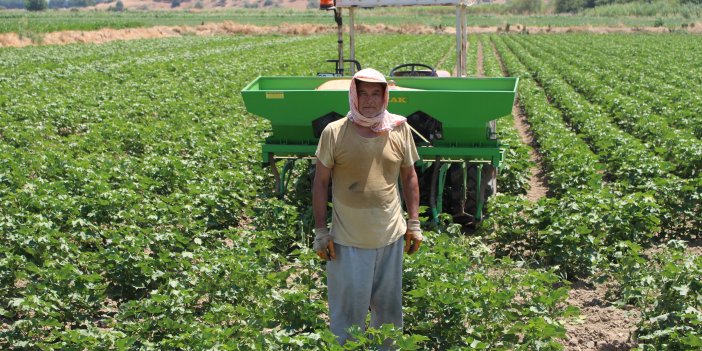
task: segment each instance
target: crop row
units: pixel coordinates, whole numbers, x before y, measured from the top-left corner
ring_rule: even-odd
[[[305,37],[280,36],[189,38],[112,43],[98,46],[41,47],[0,51],[0,90],[11,92],[0,97],[0,259],[0,348],[89,349],[333,349],[326,325],[324,270],[310,250],[308,200],[284,204],[269,194],[271,176],[259,166],[259,149],[268,123],[245,112],[238,91],[258,75],[313,75],[330,67],[320,62],[336,55],[333,35]],[[587,274],[625,251],[618,242],[625,239],[646,246],[659,227],[683,231],[698,228],[693,198],[679,198],[689,216],[679,229],[668,223],[672,193],[658,198],[655,192],[671,189],[665,169],[660,177],[637,176],[637,187],[615,170],[621,163],[611,164],[612,153],[603,152],[570,129],[574,109],[563,109],[543,82],[558,76],[538,66],[533,74],[520,61],[538,64],[515,39],[493,36],[492,40],[509,73],[520,76],[520,104],[530,121],[554,196],[533,204],[514,194],[524,193],[528,149],[521,145],[509,118],[497,121],[506,141],[519,146],[508,151],[505,177],[509,195],[499,195],[492,204],[493,239],[504,246],[511,244],[513,257],[536,258],[552,268],[529,268],[509,258],[496,258],[478,240],[462,237],[454,227],[442,227],[443,234],[428,232],[423,251],[405,261],[405,335],[386,329],[358,335],[361,349],[374,346],[368,335],[393,336],[404,345],[432,349],[459,347],[510,349],[560,348],[554,338],[565,337],[561,319],[574,311],[563,307],[568,285],[554,273]],[[358,45],[360,63],[384,71],[404,62],[436,63],[453,53],[451,36],[367,35]],[[696,290],[694,261],[664,280],[672,302],[684,288]],[[488,37],[470,37],[471,44],[482,43],[486,75],[501,75]],[[309,189],[303,185],[289,196],[307,200]],[[628,261],[621,275],[637,271],[636,261]],[[681,304],[671,311],[693,323]],[[657,326],[642,325],[645,334],[656,335]],[[699,185],[682,193],[699,196]],[[446,58],[443,68],[451,70],[453,62]],[[681,300],[692,304],[694,293]],[[635,257],[636,251],[630,248],[626,257]],[[649,317],[664,310],[651,310]]]
[[[696,38],[683,35],[670,35],[663,41],[655,36],[637,36],[636,45],[625,45],[631,42],[624,36],[616,37],[609,40],[603,40],[600,45],[608,50],[613,49],[610,53],[618,58],[630,58],[630,60],[640,61],[646,64],[642,69],[645,73],[664,80],[666,76],[675,78],[667,82],[674,86],[683,87],[693,87],[702,83],[702,77],[692,74],[700,68],[700,63],[696,56],[700,49]]]
[[[498,36],[492,39],[509,74],[520,76],[520,104],[528,118],[543,160],[548,167],[545,171],[550,186],[556,197],[542,199],[536,204],[513,198],[497,198],[493,205],[492,238],[500,244],[500,251],[513,255],[530,255],[545,264],[556,264],[567,275],[590,274],[604,258],[600,248],[619,240],[646,241],[657,228],[655,218],[660,208],[651,205],[653,199],[650,195],[639,193],[623,195],[620,190],[602,183],[599,161],[583,141],[567,128],[559,111],[550,105],[544,92],[536,83],[518,60]]]
[[[302,37],[285,36],[186,38],[121,42],[90,46],[42,47],[0,50],[0,88],[3,92],[0,112],[0,349],[227,349],[231,350],[334,349],[327,325],[323,266],[310,249],[310,228],[305,226],[309,202],[288,205],[270,194],[272,176],[260,167],[260,145],[269,126],[265,120],[246,113],[238,92],[258,75],[311,75],[326,69],[322,60],[335,57],[334,35]],[[492,349],[534,348],[538,345],[558,346],[554,339],[565,335],[560,320],[573,311],[564,307],[568,287],[551,269],[528,269],[509,259],[497,259],[479,242],[459,235],[453,226],[450,233],[427,233],[427,244],[420,253],[406,260],[405,285],[405,336],[389,330],[373,331],[425,349],[474,345]],[[436,63],[452,48],[450,37],[385,35],[369,35],[359,45],[363,64],[386,72],[394,65],[409,61]],[[418,49],[430,43],[441,48],[431,53]],[[310,198],[304,188],[293,197]],[[374,343],[359,336],[366,349]]]
[[[556,106],[563,112],[564,116],[598,155],[601,161],[605,165],[609,176],[628,192],[641,191],[655,192],[658,200],[663,206],[664,214],[663,227],[665,231],[684,236],[696,233],[697,229],[686,230],[684,223],[695,222],[700,218],[696,198],[700,198],[700,177],[687,180],[681,179],[669,173],[671,166],[647,149],[642,142],[614,126],[607,112],[598,106],[590,103],[576,92],[546,65],[532,56],[512,39],[511,46],[515,53],[534,71],[539,82],[543,86]]]
[[[637,324],[636,336],[639,341],[639,350],[672,349],[697,349],[702,343],[702,333],[699,328],[702,324],[702,314],[699,309],[702,293],[702,255],[690,253],[687,245],[684,241],[672,240],[653,253],[646,252],[638,245],[631,243],[622,243],[615,249],[620,258],[607,274],[619,283],[609,289],[608,296],[619,304],[635,306],[641,311],[641,317]]]
[[[651,245],[653,236],[658,233],[660,224],[663,228],[676,226],[665,222],[667,200],[658,201],[643,187],[632,187],[628,181],[613,177],[608,183],[582,191],[574,189],[555,198],[543,199],[534,205],[518,198],[499,197],[494,202],[488,232],[511,255],[533,257],[547,264],[558,264],[567,273],[596,273],[612,277],[622,285],[620,289],[610,291],[614,298],[625,304],[634,304],[644,313],[635,334],[641,349],[674,348],[688,349],[700,343],[699,327],[702,317],[696,310],[700,296],[697,280],[702,264],[697,257],[684,255],[684,246],[673,240],[651,263],[642,258],[642,248]],[[516,38],[491,37],[509,74],[520,76],[520,104],[527,115],[538,144],[558,143],[560,137],[587,146],[567,129],[555,134],[539,134],[541,120],[550,110],[554,127],[565,125],[560,118],[567,119],[568,110],[560,112],[558,97],[544,94],[554,91],[553,85],[557,78],[551,75],[514,43]],[[700,217],[694,204],[699,203],[699,184],[683,191],[688,193],[692,221]],[[539,147],[546,163],[551,159],[547,152]],[[531,63],[535,69],[528,71],[523,62]],[[581,149],[584,156],[591,152],[586,147]],[[680,233],[685,232],[684,225]]]
[[[516,128],[514,119],[516,115],[511,118],[504,118],[496,120],[496,128],[501,141],[508,146],[505,152],[505,161],[502,168],[499,172],[497,182],[499,192],[513,195],[526,194],[530,187],[529,183],[530,169],[535,166],[533,162],[529,160],[531,147],[523,143]],[[485,36],[476,36],[478,44],[482,46],[483,60],[483,72],[486,77],[498,77],[502,76],[499,63],[495,55],[492,47]]]
[[[601,179],[600,170],[608,166],[597,162],[599,157],[594,156],[585,143],[564,124],[562,112],[552,106],[544,93],[531,79],[531,75],[502,42],[502,38],[498,36],[495,40],[502,59],[512,75],[520,76],[520,103],[528,117],[544,161],[548,166],[546,174],[549,179],[549,185],[556,194],[564,194],[557,191],[560,184],[559,179],[573,179],[581,181],[577,183],[567,182],[563,189],[577,192],[566,197],[572,202],[578,199],[577,188],[596,192],[603,203],[610,201],[610,193],[617,194],[623,191],[634,197],[641,197],[642,204],[651,202],[651,195],[645,187],[640,190],[633,190],[626,178],[623,182],[613,177],[616,183],[601,189],[600,185]],[[648,209],[642,208],[640,214],[649,213],[639,220],[627,221],[631,227],[622,231],[623,237],[611,236],[606,242],[612,243],[624,238],[645,242],[657,232],[658,224],[683,236],[690,235],[688,226],[678,227],[679,222],[671,221],[668,213],[676,213],[672,218],[681,218],[682,223],[697,218],[695,204],[700,192],[693,183],[692,188],[674,190],[678,193],[659,196],[668,200],[658,200],[662,208],[656,208],[650,204]],[[615,218],[623,218],[621,213],[610,213],[599,218],[593,218],[598,211],[590,209],[583,202],[591,201],[586,197],[571,206],[591,218],[586,227],[566,231],[572,233],[584,230],[588,234],[594,227],[597,232],[597,221],[609,222],[608,216]],[[503,242],[521,242],[512,235],[519,235],[519,229],[514,231],[507,228],[522,228],[526,237],[536,238],[543,237],[543,233],[537,234],[533,232],[535,226],[504,225],[502,222],[499,226],[504,229],[506,238]],[[553,258],[540,240],[536,240],[529,249],[543,250],[547,257]],[[572,267],[562,266],[566,271],[581,271],[585,267],[593,267],[588,264],[583,266],[576,264]],[[581,167],[589,163],[576,161],[591,159],[591,168]],[[554,219],[546,217],[546,225],[550,224]],[[549,213],[562,213],[557,211],[540,209]],[[577,228],[584,223],[572,222]],[[621,208],[621,210],[633,211],[633,208]],[[650,184],[661,184],[660,180]],[[676,198],[681,192],[684,197]],[[544,217],[536,213],[536,218]],[[677,211],[681,207],[685,211]],[[518,222],[520,218],[512,218]],[[553,177],[559,174],[563,176]],[[684,213],[682,217],[677,216]]]
[[[603,181],[600,172],[602,168],[597,159],[584,142],[573,133],[563,121],[561,112],[549,104],[543,91],[537,87],[531,78],[530,73],[522,66],[517,64],[513,56],[504,54],[506,50],[503,42],[495,40],[494,44],[501,53],[501,57],[510,75],[520,77],[519,96],[520,106],[529,117],[530,130],[537,141],[539,151],[542,156],[547,167],[546,172],[551,190],[556,194],[562,194],[568,191],[596,187]]]
[[[200,313],[195,306],[210,292],[217,293],[201,310],[219,309],[236,304],[240,292],[227,282],[236,281],[242,286],[268,269],[266,261],[253,260],[236,252],[235,246],[244,241],[227,228],[235,228],[260,189],[262,178],[253,167],[238,167],[258,157],[258,146],[250,141],[260,138],[264,124],[242,113],[237,92],[250,78],[233,68],[223,58],[244,61],[252,48],[267,56],[277,51],[262,38],[255,38],[243,46],[239,40],[212,39],[211,45],[219,47],[221,53],[193,50],[190,57],[167,60],[159,49],[136,59],[120,53],[119,46],[93,47],[91,51],[109,50],[112,60],[76,67],[53,56],[60,66],[2,81],[10,103],[2,105],[3,170],[2,199],[3,264],[2,307],[11,327],[2,332],[3,345],[18,347],[93,348],[96,342],[136,347],[163,339],[147,335],[159,330],[183,331],[183,323],[193,322],[195,331],[206,324],[196,324],[189,315]],[[174,52],[191,44],[185,40],[171,46]],[[225,238],[230,238],[234,251],[222,244]],[[243,305],[239,312],[246,318],[248,306]]]
[[[591,102],[599,105],[606,110],[619,127],[645,142],[650,144],[653,150],[675,166],[674,172],[682,178],[695,177],[702,167],[702,142],[693,135],[690,131],[671,129],[666,120],[654,112],[643,97],[634,97],[618,93],[615,88],[621,84],[616,80],[602,79],[601,76],[590,73],[597,68],[593,65],[588,63],[587,59],[580,58],[576,59],[562,52],[546,45],[538,45],[531,41],[522,41],[530,52],[540,52],[539,58],[559,73],[566,81]]]
[[[120,45],[91,48],[93,52],[112,49],[110,62],[73,66],[68,62],[56,62],[63,67],[6,80],[3,89],[14,103],[3,105],[3,181],[2,191],[3,243],[3,312],[13,322],[11,329],[3,331],[5,344],[37,347],[56,337],[69,343],[88,329],[87,340],[101,324],[123,326],[98,337],[105,338],[122,335],[122,345],[148,339],[137,332],[121,333],[145,315],[179,317],[171,308],[188,309],[209,292],[230,295],[237,287],[227,285],[230,279],[246,286],[247,279],[232,274],[260,275],[255,272],[268,269],[262,262],[247,268],[251,261],[221,243],[229,235],[234,245],[242,240],[220,231],[236,227],[242,215],[252,210],[250,203],[259,191],[263,177],[252,167],[239,167],[258,158],[258,141],[264,124],[242,113],[238,92],[251,76],[246,72],[250,49],[269,56],[277,53],[269,38],[240,40],[211,39],[212,50],[195,50],[169,60],[159,49],[134,60],[130,55],[121,56]],[[202,278],[200,269],[222,279],[221,283]],[[173,53],[194,43],[181,41],[171,49]],[[193,270],[192,257],[207,263]],[[98,324],[84,326],[80,321],[98,319]],[[60,333],[67,324],[77,330],[72,333]],[[180,299],[163,301],[163,296],[179,294]],[[183,282],[198,282],[192,290],[184,288]],[[270,63],[257,66],[262,70],[275,70]],[[141,329],[158,330],[143,323]],[[219,269],[209,268],[209,264],[219,264]],[[214,309],[223,302],[214,300]],[[232,68],[231,62],[242,61]]]
[[[671,126],[692,132],[698,137],[702,137],[702,119],[702,98],[696,92],[702,82],[696,73],[702,68],[695,58],[699,55],[698,46],[683,36],[671,36],[669,42],[664,43],[644,37],[639,37],[635,46],[627,45],[618,37],[611,40],[603,40],[592,37],[575,35],[570,37],[568,41],[555,38],[543,38],[542,42],[551,46],[555,45],[559,47],[561,52],[567,52],[571,58],[587,56],[587,60],[578,60],[579,65],[593,65],[592,72],[597,74],[599,78],[609,86],[616,87],[617,91],[646,102],[655,114],[665,117]]]
[[[620,181],[626,181],[635,186],[642,185],[652,178],[659,178],[667,174],[669,167],[658,157],[650,153],[640,141],[623,132],[611,123],[607,113],[596,105],[592,105],[576,92],[567,84],[548,66],[533,56],[514,39],[509,38],[505,40],[510,48],[533,73],[535,77],[553,100],[555,105],[563,112],[564,116],[574,129],[580,133],[608,167],[609,173]]]

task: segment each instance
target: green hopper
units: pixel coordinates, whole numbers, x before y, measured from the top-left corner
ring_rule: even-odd
[[[399,89],[390,91],[389,111],[405,116],[415,132],[415,140],[421,160],[417,167],[423,199],[432,209],[435,217],[446,207],[457,219],[466,218],[465,222],[480,220],[483,204],[488,196],[495,191],[494,176],[503,159],[505,148],[497,138],[494,120],[511,114],[519,78],[407,77],[388,77]],[[263,146],[263,162],[273,166],[278,191],[283,194],[286,174],[291,169],[292,163],[285,164],[282,180],[275,166],[275,159],[313,158],[321,130],[330,122],[345,116],[349,110],[348,89],[318,90],[323,84],[339,77],[259,77],[243,89],[242,94],[247,110],[270,121],[273,130]],[[451,195],[444,199],[443,195],[447,188]]]
[[[456,64],[453,78],[448,71],[438,71],[429,65],[418,63],[401,64],[391,70],[387,78],[391,87],[388,111],[407,117],[421,160],[415,165],[420,187],[420,204],[430,207],[434,221],[438,221],[439,213],[446,212],[453,216],[454,221],[465,224],[474,224],[481,220],[486,201],[497,189],[496,179],[506,148],[498,139],[495,120],[511,114],[519,78],[466,78],[466,64],[468,29],[466,21],[467,7],[479,4],[476,0],[322,0],[319,8],[333,13],[337,28],[337,59],[326,61],[336,64],[334,73],[319,73],[317,77],[258,77],[241,91],[247,111],[270,120],[273,132],[266,140],[262,148],[264,164],[271,166],[278,194],[283,195],[296,160],[314,158],[319,136],[327,124],[345,116],[349,110],[348,94],[349,78],[362,67],[355,57],[355,14],[357,9],[388,6],[456,6]],[[342,11],[348,11],[350,21],[348,26],[349,58],[345,57]],[[281,173],[276,165],[279,159],[286,159]],[[310,162],[309,167],[311,177],[315,166]]]

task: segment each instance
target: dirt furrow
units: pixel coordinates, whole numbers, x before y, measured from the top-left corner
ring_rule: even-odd
[[[607,285],[581,281],[576,281],[569,292],[568,304],[580,308],[581,313],[578,319],[565,322],[566,336],[561,342],[567,351],[619,351],[629,350],[637,345],[632,336],[642,313],[634,308],[618,308],[606,300]],[[534,151],[535,162],[539,166],[531,171],[536,172],[529,183],[537,187],[535,191],[532,187],[527,196],[531,199],[537,199],[545,195],[548,188],[543,174],[538,174],[544,170],[539,154]],[[513,112],[515,116],[515,122],[524,142],[534,146],[534,140],[529,130],[528,122],[516,102]],[[493,46],[504,73],[506,71],[500,55]]]
[[[484,66],[483,62],[484,58],[483,53],[483,47],[482,42],[478,41],[477,44],[477,52],[476,69],[476,73],[478,77],[484,77]]]
[[[435,67],[435,69],[439,70],[443,69],[443,66],[445,62],[451,54],[455,49],[455,46],[452,45],[443,56],[437,63]]]
[[[637,323],[640,319],[640,312],[634,308],[624,309],[616,307],[606,301],[605,296],[607,288],[604,284],[593,285],[585,282],[577,281],[569,292],[568,304],[578,307],[581,311],[580,318],[576,321],[566,323],[566,338],[561,341],[567,351],[622,351],[629,350],[636,346],[633,336]]]
[[[520,137],[521,141],[531,147],[529,151],[530,160],[538,166],[530,168],[529,188],[526,195],[529,200],[535,202],[541,198],[547,196],[549,187],[545,175],[543,162],[541,156],[536,150],[537,146],[530,130],[526,115],[524,114],[519,105],[519,99],[517,98],[513,106],[512,113],[514,117],[514,123]]]
[[[545,168],[541,156],[537,151],[537,145],[534,139],[533,134],[530,129],[526,116],[519,105],[519,98],[516,98],[513,106],[512,113],[514,117],[514,123],[522,142],[532,147],[529,149],[530,159],[536,166],[530,168],[529,189],[526,196],[531,201],[535,202],[548,194],[548,184],[544,172]],[[506,75],[507,71],[498,52],[493,44],[492,49],[500,64],[503,74]],[[479,69],[482,70],[482,50],[479,50],[479,58],[480,64]]]

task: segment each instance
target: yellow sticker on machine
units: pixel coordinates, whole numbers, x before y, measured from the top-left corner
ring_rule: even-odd
[[[282,92],[266,92],[266,99],[284,99],[284,93]]]
[[[407,103],[407,97],[392,97],[389,102],[392,103]]]

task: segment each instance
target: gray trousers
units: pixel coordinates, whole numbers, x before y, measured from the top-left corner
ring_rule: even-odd
[[[394,243],[379,249],[363,249],[335,244],[336,259],[327,262],[327,281],[331,326],[331,331],[336,335],[339,342],[343,345],[349,337],[347,329],[353,325],[366,329],[366,319],[369,309],[371,313],[370,326],[376,328],[386,324],[391,324],[401,328],[403,324],[402,315],[402,269],[404,241],[400,239]]]

